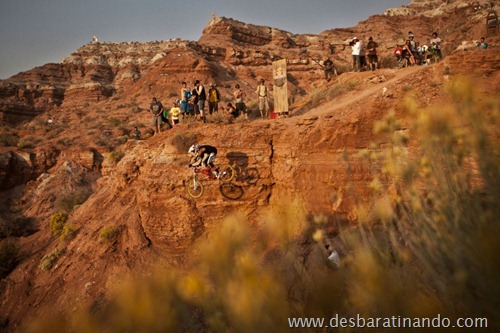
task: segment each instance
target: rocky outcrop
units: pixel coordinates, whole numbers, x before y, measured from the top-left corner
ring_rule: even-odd
[[[430,17],[435,17],[445,15],[463,8],[468,8],[472,6],[477,1],[473,0],[465,0],[467,1],[459,0],[412,0],[408,6],[404,6],[400,8],[392,8],[385,11],[384,15],[393,16],[411,16],[420,15]]]

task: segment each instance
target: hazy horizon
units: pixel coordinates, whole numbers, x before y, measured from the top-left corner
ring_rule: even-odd
[[[68,0],[50,0],[46,1],[26,0],[17,0],[2,4],[0,15],[0,79],[5,79],[18,73],[49,63],[57,63],[90,41],[95,34],[100,41],[113,42],[145,42],[178,38],[198,41],[205,26],[209,23],[213,12],[218,16],[222,16],[251,24],[269,26],[297,34],[318,34],[329,29],[351,27],[373,15],[382,14],[386,9],[407,5],[411,0],[352,0],[348,2],[339,0],[277,0],[273,1],[257,0],[251,2],[234,0],[204,1],[186,0],[182,2],[167,0],[144,0],[139,2],[132,0]]]

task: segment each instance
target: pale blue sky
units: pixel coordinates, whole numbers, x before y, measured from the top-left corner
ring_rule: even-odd
[[[198,40],[205,26],[210,21],[213,10],[219,16],[223,16],[252,24],[270,26],[297,34],[304,33],[318,34],[326,29],[351,27],[375,14],[381,14],[387,9],[409,4],[411,0],[219,0],[208,0],[204,1],[190,0],[175,1],[169,0],[0,0],[0,79],[4,79],[20,72],[52,62],[57,62],[91,40],[93,35],[97,35],[100,41],[120,42],[127,41],[136,41],[143,42],[175,38]]]

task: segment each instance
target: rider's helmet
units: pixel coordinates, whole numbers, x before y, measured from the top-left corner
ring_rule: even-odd
[[[198,144],[194,144],[189,148],[188,153],[192,155],[196,155],[196,153],[197,153],[199,149],[199,145]]]

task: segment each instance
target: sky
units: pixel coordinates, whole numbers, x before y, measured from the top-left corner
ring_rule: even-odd
[[[94,34],[101,42],[144,42],[166,40],[173,38],[197,41],[201,36],[203,30],[210,20],[213,12],[218,16],[222,16],[251,24],[268,26],[298,34],[310,33],[317,34],[329,29],[351,27],[375,14],[382,14],[387,9],[409,4],[410,0],[207,0],[31,0],[0,0],[0,79],[5,79],[20,72],[49,63],[56,63],[91,41]]]

